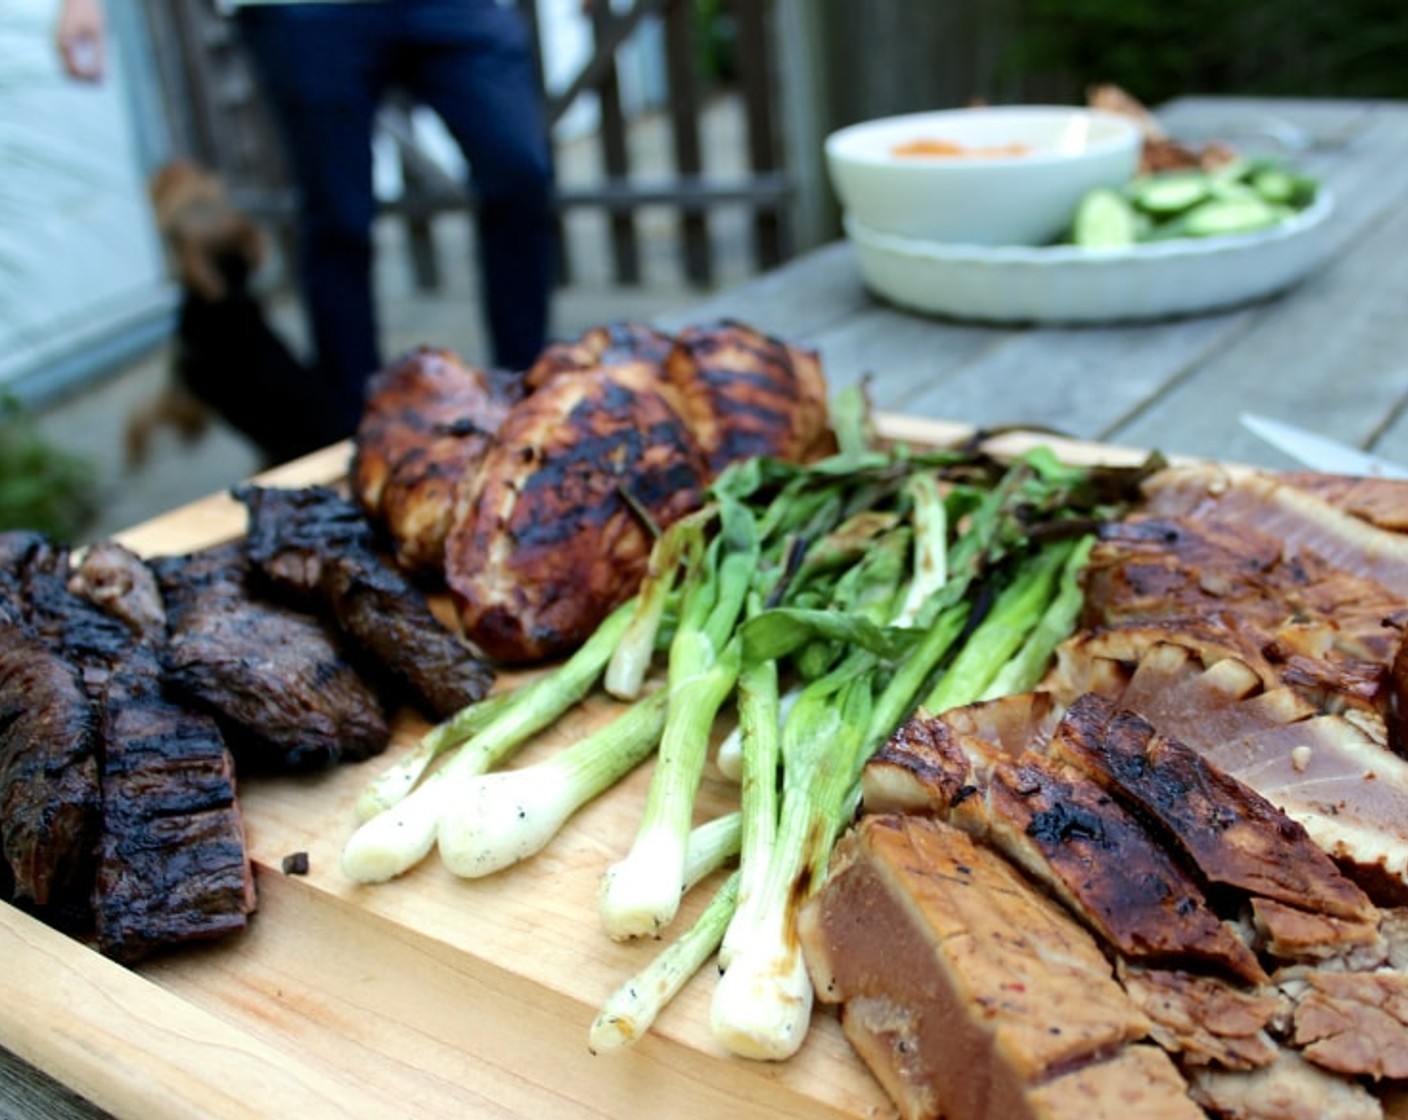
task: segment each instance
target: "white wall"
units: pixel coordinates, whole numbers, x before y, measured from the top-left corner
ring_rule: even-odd
[[[59,68],[52,38],[58,0],[0,0],[0,388],[38,396],[84,376],[134,332],[153,334],[153,325],[167,316],[171,302],[161,251],[151,220],[128,97],[128,78],[121,50],[109,51],[107,80],[92,86],[70,81]]]

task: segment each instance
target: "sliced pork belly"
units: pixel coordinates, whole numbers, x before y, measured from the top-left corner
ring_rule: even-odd
[[[1319,715],[1303,697],[1284,687],[1260,692],[1256,674],[1228,657],[1205,669],[1197,658],[1171,647],[1159,647],[1135,669],[1128,692],[1114,691],[1111,697],[1119,707],[1135,711],[1161,732],[1193,749],[1221,770],[1251,788],[1304,828],[1310,837],[1380,903],[1399,903],[1408,893],[1408,763],[1370,735],[1362,725],[1339,715]]]
[[[1128,960],[1173,964],[1198,961],[1258,984],[1267,978],[1255,956],[1211,910],[1200,887],[1138,819],[1078,770],[1027,750],[1011,759],[978,738],[955,735],[943,719],[914,718],[901,727],[868,763],[863,776],[863,808],[866,812],[917,811],[932,813],[986,840],[1049,890]]]
[[[819,998],[840,1005],[843,1030],[908,1120],[994,1120],[1201,1117],[1171,1061],[1159,1049],[1139,1044],[1150,1026],[1112,977],[1110,965],[1088,933],[990,850],[941,822],[909,816],[867,815],[838,845],[828,879],[802,910],[799,934]]]
[[[1313,1064],[1336,1073],[1379,1079],[1408,1079],[1408,973],[1391,970],[1352,972],[1306,969],[1280,982],[1294,1000],[1291,1041]]]
[[[1146,483],[1147,509],[1156,516],[1190,516],[1202,523],[1241,527],[1247,532],[1264,534],[1281,542],[1287,559],[1312,556],[1332,567],[1376,581],[1401,597],[1408,597],[1408,536],[1382,530],[1298,486],[1291,479],[1266,472],[1212,465],[1199,465],[1162,471]]]
[[[1282,1048],[1274,1064],[1251,1071],[1232,1071],[1209,1066],[1193,1068],[1188,1073],[1190,1096],[1213,1115],[1234,1120],[1383,1120],[1384,1114],[1380,1101],[1358,1082],[1317,1067],[1296,1052]]]
[[[1157,733],[1152,723],[1106,699],[1088,693],[1071,704],[1051,740],[1050,753],[1080,769],[1168,837],[1210,883],[1231,887],[1335,917],[1359,921],[1374,920],[1377,910],[1361,889],[1345,878],[1301,826],[1248,786],[1210,764],[1203,755],[1175,739]]]
[[[1233,1070],[1249,1070],[1269,1066],[1277,1060],[1280,1048],[1271,1033],[1277,1019],[1288,1014],[1289,1000],[1271,987],[1251,989],[1231,985],[1220,978],[1182,971],[1141,968],[1121,962],[1117,976],[1134,1003],[1151,1020],[1151,1036],[1185,1067],[1212,1066]]]

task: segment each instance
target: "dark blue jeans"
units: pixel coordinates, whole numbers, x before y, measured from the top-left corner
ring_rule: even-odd
[[[553,256],[551,153],[527,28],[515,10],[490,0],[362,0],[358,2],[255,5],[240,8],[240,26],[284,138],[292,174],[300,194],[300,278],[321,376],[327,380],[329,435],[350,434],[360,417],[366,380],[381,365],[372,277],[372,224],[375,212],[370,141],[377,107],[388,90],[399,89],[437,113],[460,146],[470,166],[476,209],[480,277],[493,364],[510,369],[526,369],[545,343]]]

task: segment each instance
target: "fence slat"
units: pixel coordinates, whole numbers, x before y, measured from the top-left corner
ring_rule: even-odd
[[[665,15],[666,62],[670,94],[670,114],[676,174],[686,177],[699,175],[703,171],[699,122],[701,108],[698,89],[695,21],[695,5],[687,0],[672,0]],[[711,281],[713,272],[707,219],[702,210],[687,202],[682,205],[680,221],[686,279],[703,286]]]
[[[739,77],[747,115],[750,167],[757,175],[778,171],[778,147],[773,114],[773,87],[769,44],[768,5],[745,1],[732,5],[736,22]],[[755,263],[762,269],[774,267],[788,256],[788,235],[780,210],[781,199],[772,204],[755,206],[753,222]]]

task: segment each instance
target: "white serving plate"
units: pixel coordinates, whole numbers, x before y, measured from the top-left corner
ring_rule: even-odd
[[[1193,314],[1239,305],[1279,293],[1302,279],[1323,259],[1328,245],[1327,226],[1335,205],[1331,193],[1322,187],[1313,205],[1266,231],[1220,237],[1178,239],[1104,251],[1065,245],[1039,247],[963,245],[921,241],[877,233],[847,215],[844,224],[866,286],[879,297],[906,310],[984,322],[1064,324],[1139,321]]]

